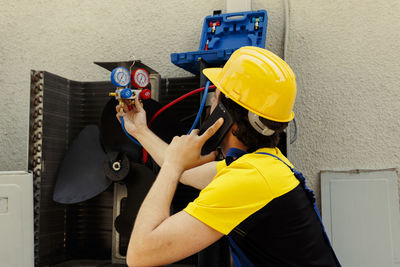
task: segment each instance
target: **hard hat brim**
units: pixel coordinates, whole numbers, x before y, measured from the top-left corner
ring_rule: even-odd
[[[225,96],[230,97],[229,93],[224,89],[218,81],[218,77],[222,71],[224,69],[220,68],[207,68],[203,70],[203,74],[222,92]],[[234,99],[231,99],[235,102],[246,109],[262,117],[273,121],[282,122],[287,122],[291,121],[294,117],[294,112],[292,111],[289,118],[287,118],[284,120],[276,119],[278,118],[267,117],[259,112],[250,108],[242,103],[239,102]]]
[[[207,68],[203,70],[203,74],[217,87],[220,91],[226,95],[226,93],[225,91],[219,83],[217,78],[220,73],[222,72],[222,68]]]

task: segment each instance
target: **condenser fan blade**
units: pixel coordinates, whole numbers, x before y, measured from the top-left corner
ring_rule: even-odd
[[[53,196],[54,201],[65,204],[77,203],[92,198],[106,190],[112,182],[105,177],[104,168],[104,160],[106,159],[106,155],[101,146],[99,140],[99,130],[97,126],[93,125],[89,125],[82,130],[77,138],[73,141],[62,162],[57,179]]]

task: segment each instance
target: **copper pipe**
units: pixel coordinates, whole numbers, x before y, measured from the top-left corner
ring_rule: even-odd
[[[37,144],[36,149],[37,152],[41,152],[42,151],[42,147],[41,144]]]
[[[43,91],[43,85],[41,84],[39,84],[35,86],[32,88],[32,90],[34,94],[38,94],[39,92]]]
[[[34,98],[36,99],[33,100],[33,104],[34,106],[38,106],[39,104],[43,102],[43,97],[40,95]]]
[[[43,78],[43,73],[41,72],[39,72],[31,76],[32,82],[36,82],[41,79]]]
[[[41,174],[41,170],[39,169],[38,169],[34,171],[35,178],[39,178]],[[36,183],[35,181],[34,183]]]
[[[42,139],[42,134],[43,133],[39,132],[38,133],[33,135],[32,140],[34,142],[38,141]]]

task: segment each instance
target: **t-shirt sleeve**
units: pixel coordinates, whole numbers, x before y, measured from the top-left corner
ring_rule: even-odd
[[[226,235],[234,228],[251,215],[266,205],[273,197],[270,188],[262,175],[251,165],[247,163],[233,164],[227,168],[223,168],[209,185],[201,191],[197,199],[190,203],[184,210],[191,215],[216,230]]]
[[[217,172],[218,173],[224,168],[227,166],[226,163],[226,161],[224,160],[220,160],[222,161],[218,161],[216,166]]]

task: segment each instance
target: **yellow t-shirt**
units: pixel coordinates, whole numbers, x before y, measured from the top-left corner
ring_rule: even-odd
[[[278,148],[261,148],[254,153],[246,154],[241,157],[227,166],[224,160],[217,164],[217,174],[209,185],[200,192],[199,196],[183,210],[216,230],[226,235],[234,228],[248,217],[262,208],[275,198],[283,195],[295,188],[300,183],[294,176],[292,171],[284,164],[276,158],[263,154],[255,154],[259,152],[269,153],[278,157],[284,161],[290,166],[293,166]]]

